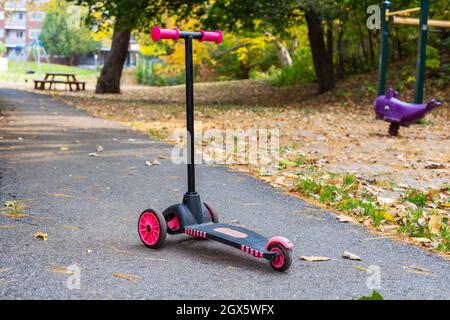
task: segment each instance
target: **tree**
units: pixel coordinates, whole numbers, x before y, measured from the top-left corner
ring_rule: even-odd
[[[281,61],[288,65],[290,60],[287,49],[282,40],[293,36],[289,32],[291,28],[306,21],[308,28],[309,39],[315,71],[319,86],[320,93],[334,89],[335,85],[333,66],[333,18],[339,9],[334,0],[308,0],[252,1],[230,0],[215,0],[211,6],[205,8],[205,23],[217,27],[221,26],[231,31],[240,31],[269,33],[274,36]]]
[[[101,30],[104,23],[113,23],[113,36],[110,53],[103,67],[99,78],[97,82],[96,93],[120,93],[120,83],[123,67],[126,61],[131,35],[133,31],[141,31],[150,32],[152,24],[161,23],[163,18],[170,14],[176,14],[180,17],[186,16],[195,4],[204,2],[191,0],[186,1],[180,0],[163,1],[157,0],[105,0],[100,2],[96,0],[75,0],[76,4],[88,6],[89,10],[87,21],[93,24],[97,24]]]
[[[47,14],[43,23],[39,37],[48,52],[52,56],[60,56],[60,57],[73,59],[77,55],[82,55],[92,53],[98,51],[100,48],[100,44],[93,39],[91,35],[91,31],[86,26],[81,25],[80,29],[71,29],[68,25],[68,16],[65,10],[61,7],[52,9]]]
[[[6,52],[6,47],[2,41],[0,41],[0,57],[2,57]]]

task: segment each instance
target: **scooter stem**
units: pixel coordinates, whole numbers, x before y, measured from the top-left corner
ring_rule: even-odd
[[[188,194],[196,194],[195,185],[195,144],[194,137],[195,139],[194,124],[194,103],[193,94],[194,96],[193,87],[193,64],[192,41],[192,36],[185,36],[185,61],[186,83],[186,115],[188,135],[188,142],[187,146],[188,158],[187,170],[188,178]]]

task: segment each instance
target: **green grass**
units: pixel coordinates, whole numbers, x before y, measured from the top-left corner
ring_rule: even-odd
[[[415,189],[412,189],[407,191],[403,198],[404,201],[408,201],[412,203],[421,208],[422,208],[426,205],[427,201],[427,196],[426,194]]]
[[[0,81],[11,82],[23,82],[27,81],[30,82],[34,79],[36,79],[39,77],[38,72],[38,66],[36,62],[27,62],[23,65],[18,63],[18,67],[14,71],[14,62],[9,60],[8,67],[8,71],[0,74]],[[95,79],[98,75],[97,71],[70,66],[55,64],[41,63],[42,77],[44,77],[46,72],[54,72],[71,73],[76,74],[77,80],[84,81]],[[26,74],[25,75],[26,71],[34,71],[36,74]]]

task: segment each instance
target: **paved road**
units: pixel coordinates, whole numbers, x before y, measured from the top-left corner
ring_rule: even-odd
[[[368,274],[353,267],[379,266],[381,273],[381,293],[387,299],[450,299],[449,263],[441,258],[412,246],[385,239],[369,240],[375,236],[362,228],[337,222],[334,215],[289,196],[251,177],[227,171],[225,167],[201,166],[198,171],[199,190],[206,201],[214,205],[224,223],[235,220],[268,236],[285,235],[296,245],[294,263],[288,274],[275,273],[265,260],[254,259],[241,252],[210,241],[191,239],[184,235],[168,236],[165,247],[156,252],[141,245],[137,232],[137,217],[141,210],[150,206],[160,209],[180,201],[186,184],[184,167],[174,165],[168,160],[161,160],[161,166],[146,167],[144,161],[170,153],[171,147],[138,134],[120,124],[92,117],[45,96],[11,90],[0,90],[0,109],[7,114],[7,122],[0,130],[1,155],[0,160],[1,175],[0,200],[29,199],[28,216],[14,221],[0,215],[0,226],[16,226],[16,228],[0,228],[0,299],[53,299],[184,299],[188,298],[263,299],[350,299],[371,293],[367,286]],[[51,271],[55,266],[69,266],[75,264],[81,268],[81,289],[68,290],[66,283],[67,274]],[[332,257],[333,261],[314,263],[298,260],[299,255],[318,255]],[[418,266],[431,270],[433,275],[414,274],[405,271],[403,266]],[[344,249],[364,258],[361,262],[345,260],[339,256]],[[113,276],[114,272],[140,276],[136,284]],[[32,237],[36,231],[48,232],[49,240],[45,242]],[[89,152],[95,152],[98,144],[105,148],[97,157],[88,157]]]

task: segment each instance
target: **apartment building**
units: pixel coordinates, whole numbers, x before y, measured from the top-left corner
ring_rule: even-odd
[[[7,47],[8,53],[18,47],[28,44],[37,39],[40,32],[42,23],[45,17],[45,12],[34,8],[38,8],[39,5],[49,1],[50,0],[36,0],[32,1],[22,0],[4,0],[0,2],[0,39],[5,45]]]
[[[31,43],[35,40],[37,40],[40,33],[42,24],[45,18],[46,13],[42,10],[43,4],[51,0],[0,0],[0,41],[4,43],[7,49],[7,56],[16,49]],[[94,66],[96,63],[103,64],[109,54],[111,42],[106,40],[102,45],[101,49],[98,53],[85,56],[78,56],[75,62],[77,64]],[[139,54],[139,43],[132,37],[130,44],[129,53],[126,65],[136,65]],[[56,57],[52,57],[51,60],[57,63],[67,63],[60,60]],[[95,56],[99,59],[96,61]]]

